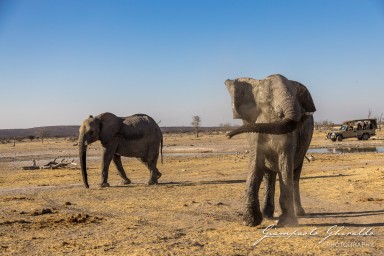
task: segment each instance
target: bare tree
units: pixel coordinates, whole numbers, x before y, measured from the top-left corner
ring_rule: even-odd
[[[33,135],[30,135],[26,137],[31,141],[32,141],[37,137]]]
[[[368,114],[367,118],[370,119],[372,114],[372,110],[370,109],[368,110]]]
[[[42,143],[43,143],[45,138],[48,136],[48,132],[43,128],[40,128],[36,133],[39,138],[41,139]]]
[[[219,127],[227,128],[231,128],[232,126],[232,124],[230,123],[221,123],[220,122]]]
[[[381,113],[380,116],[377,116],[377,124],[380,131],[381,129],[381,128],[383,121],[383,113]]]
[[[324,121],[316,121],[315,124],[315,129],[318,130],[327,130],[332,129],[335,125],[332,121],[326,120],[322,120]]]
[[[200,116],[193,116],[192,119],[193,120],[191,124],[194,128],[195,130],[195,134],[196,138],[198,138],[199,128],[201,124],[201,120]]]

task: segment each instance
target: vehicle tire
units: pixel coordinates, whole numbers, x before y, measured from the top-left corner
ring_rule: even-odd
[[[339,135],[336,137],[337,141],[342,141],[343,139],[341,135]]]
[[[362,137],[358,137],[358,140],[362,140],[363,138]]]
[[[362,136],[363,141],[364,140],[368,140],[370,137],[371,136],[367,133],[364,133]]]

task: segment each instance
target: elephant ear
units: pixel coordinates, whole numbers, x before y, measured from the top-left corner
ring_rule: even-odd
[[[108,144],[112,139],[119,131],[122,125],[122,119],[111,113],[103,113],[96,117],[100,119],[100,131],[99,135],[101,143],[104,145]]]
[[[316,111],[316,108],[310,93],[306,87],[302,84],[296,81],[292,81],[296,88],[297,97],[300,104],[306,113],[312,113]]]
[[[255,116],[253,113],[256,111],[256,105],[253,92],[252,93],[253,87],[249,80],[252,78],[240,78],[242,79],[230,80],[226,80],[225,84],[232,98],[232,102],[233,118],[237,119],[241,119],[245,120],[249,122],[253,122],[256,120],[253,120]]]

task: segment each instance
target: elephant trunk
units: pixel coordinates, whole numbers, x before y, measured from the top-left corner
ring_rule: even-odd
[[[234,130],[226,135],[229,136],[227,137],[231,138],[236,135],[243,133],[255,133],[276,134],[287,134],[292,132],[296,129],[298,122],[287,118],[277,122],[269,123],[256,123],[244,125],[239,128]]]
[[[81,168],[83,180],[85,187],[85,188],[89,188],[88,180],[87,176],[86,159],[87,146],[85,141],[83,139],[79,139],[79,155]]]
[[[236,135],[243,133],[253,133],[276,134],[276,135],[283,134],[287,134],[293,132],[297,127],[302,117],[300,107],[297,103],[293,94],[283,85],[289,83],[285,78],[279,77],[274,77],[275,81],[271,85],[274,92],[273,96],[274,100],[274,104],[278,106],[283,110],[284,118],[278,121],[269,123],[253,123],[244,125],[237,129],[231,132],[227,136],[230,138]]]

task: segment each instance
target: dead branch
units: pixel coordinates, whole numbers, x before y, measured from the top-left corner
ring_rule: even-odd
[[[51,161],[50,161],[46,164],[42,166],[38,166],[37,167],[36,162],[33,158],[33,165],[31,166],[27,166],[21,167],[25,170],[45,169],[58,169],[63,168],[78,169],[78,165],[79,164],[75,163],[75,159],[71,160],[73,161],[68,161],[68,160],[64,158],[59,162],[57,161],[58,157]]]

